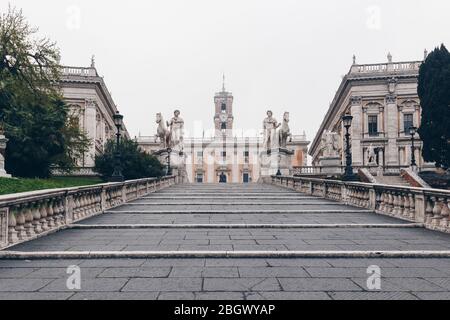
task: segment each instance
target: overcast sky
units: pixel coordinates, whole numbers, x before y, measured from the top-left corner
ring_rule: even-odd
[[[126,124],[131,135],[153,135],[156,129],[155,113],[162,112],[167,119],[175,108],[180,108],[188,130],[193,136],[194,122],[202,121],[204,129],[212,128],[214,111],[213,94],[221,89],[222,73],[226,74],[226,88],[234,94],[235,128],[260,129],[266,110],[272,109],[276,118],[280,121],[285,110],[291,113],[291,129],[296,135],[306,131],[308,139],[312,140],[340,83],[342,75],[348,72],[352,62],[352,55],[356,54],[358,63],[374,63],[385,62],[388,51],[392,53],[394,61],[422,60],[424,48],[431,50],[442,42],[450,46],[450,0],[393,0],[379,1],[346,0],[312,1],[288,0],[203,0],[176,1],[168,0],[153,1],[47,0],[15,0],[10,3],[21,8],[31,24],[40,27],[40,35],[45,35],[56,41],[61,50],[63,64],[74,66],[89,66],[91,54],[95,54],[97,70],[104,78],[114,100],[125,117]],[[1,0],[0,9],[6,11],[7,0]]]

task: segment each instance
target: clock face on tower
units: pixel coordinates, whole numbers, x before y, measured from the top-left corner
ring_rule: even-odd
[[[221,114],[220,116],[220,120],[223,122],[226,122],[228,116],[225,114]]]

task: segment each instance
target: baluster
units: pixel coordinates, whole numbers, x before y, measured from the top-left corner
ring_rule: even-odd
[[[36,234],[39,234],[43,232],[40,222],[40,215],[39,206],[38,202],[33,202],[32,204],[32,208],[33,218],[32,225],[34,226],[34,230]]]
[[[449,222],[450,208],[449,209],[450,203],[450,198],[442,198],[442,208],[441,215],[442,217],[441,222],[441,226],[446,228],[449,226]]]
[[[19,204],[18,206],[11,207],[13,211],[16,216],[16,230],[18,233],[18,237],[20,240],[24,240],[28,237],[27,236],[24,225],[25,225],[25,215],[23,211],[23,206],[22,208]]]
[[[432,220],[433,214],[433,203],[431,197],[427,197],[426,203],[425,216],[425,222],[426,224],[430,224]]]
[[[410,205],[409,196],[406,192],[403,196],[403,210],[402,215],[409,218],[410,214]]]
[[[409,193],[409,197],[410,213],[410,218],[415,219],[416,214],[415,209],[415,196],[411,193]]]
[[[55,220],[53,208],[53,201],[55,201],[51,198],[52,199],[48,199],[47,206],[47,216],[48,214],[47,221],[48,225],[50,229],[51,229],[55,228],[56,224],[55,225]]]
[[[16,219],[13,211],[9,211],[8,216],[8,229],[7,240],[8,244],[12,244],[18,242],[19,238],[18,237],[17,232],[15,228],[17,224],[16,223]]]
[[[434,203],[434,206],[432,211],[433,215],[432,220],[432,225],[439,225],[440,223],[440,219],[442,218],[441,213],[442,207],[439,198],[433,196],[432,199]]]
[[[35,235],[34,229],[32,224],[33,220],[33,213],[31,209],[32,204],[31,203],[27,203],[29,204],[26,204],[25,212],[25,225],[24,225],[27,236],[27,238],[32,237]]]
[[[45,231],[49,230],[51,228],[48,226],[47,215],[48,217],[46,205],[47,200],[43,200],[38,203],[39,207],[40,217],[41,217],[40,222],[42,230]]]

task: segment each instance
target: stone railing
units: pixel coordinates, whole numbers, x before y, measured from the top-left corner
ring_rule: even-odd
[[[91,186],[37,191],[0,196],[0,248],[27,241],[64,227],[70,224],[101,213],[107,210],[138,198],[145,195],[170,186],[177,182],[177,177],[171,176],[159,179],[151,178],[127,181],[122,183],[108,183]]]
[[[410,62],[400,62],[386,63],[374,64],[354,65],[351,67],[350,74],[366,74],[381,73],[404,72],[414,72],[414,73],[418,72],[422,61],[414,61]]]
[[[330,172],[326,170],[331,167],[315,166],[294,166],[292,169],[292,175],[296,176],[307,175],[305,176],[311,175],[309,176],[320,175],[326,175]],[[381,170],[383,174],[388,175],[400,175],[402,169],[410,168],[407,166],[383,166]],[[381,167],[375,166],[359,166],[353,166],[353,171],[356,175],[359,169],[367,169],[372,175],[377,175]],[[345,170],[345,166],[336,167],[336,174],[343,174]]]
[[[350,182],[345,182],[334,180],[330,180],[298,177],[272,176],[272,183],[278,185],[311,195],[325,198],[342,202],[349,205],[360,207],[372,210],[377,213],[383,214],[419,223],[423,223],[426,228],[448,232],[450,232],[450,225],[449,221],[450,209],[450,191],[438,189],[406,187],[377,184]]]

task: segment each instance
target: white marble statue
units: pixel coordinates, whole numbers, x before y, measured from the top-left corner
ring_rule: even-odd
[[[279,130],[278,133],[279,146],[282,148],[286,148],[288,138],[289,136],[292,142],[292,135],[290,131],[289,124],[289,112],[285,112],[283,116],[283,121]]]
[[[376,158],[376,154],[375,149],[371,143],[367,150],[367,163],[370,165],[377,165]]]
[[[8,141],[8,139],[4,136],[2,128],[0,126],[0,177],[11,177],[5,170],[5,160],[4,155],[6,148],[6,144]]]
[[[170,132],[167,128],[162,115],[161,113],[157,113],[156,116],[156,123],[158,124],[157,133],[156,137],[160,139],[161,145],[161,149],[166,149],[170,147]]]
[[[180,117],[180,113],[179,109],[174,111],[174,116],[167,124],[167,125],[170,129],[170,144],[171,148],[173,148],[177,149],[180,151],[184,150],[183,149],[184,135],[184,120]]]
[[[268,150],[274,148],[278,147],[278,143],[279,141],[277,135],[277,128],[282,124],[278,124],[277,120],[273,117],[273,114],[271,110],[267,111],[267,116],[264,120],[263,123],[264,137],[263,148]]]
[[[322,148],[324,157],[334,157],[338,156],[339,147],[338,134],[334,132],[327,130],[322,134],[321,144]]]

